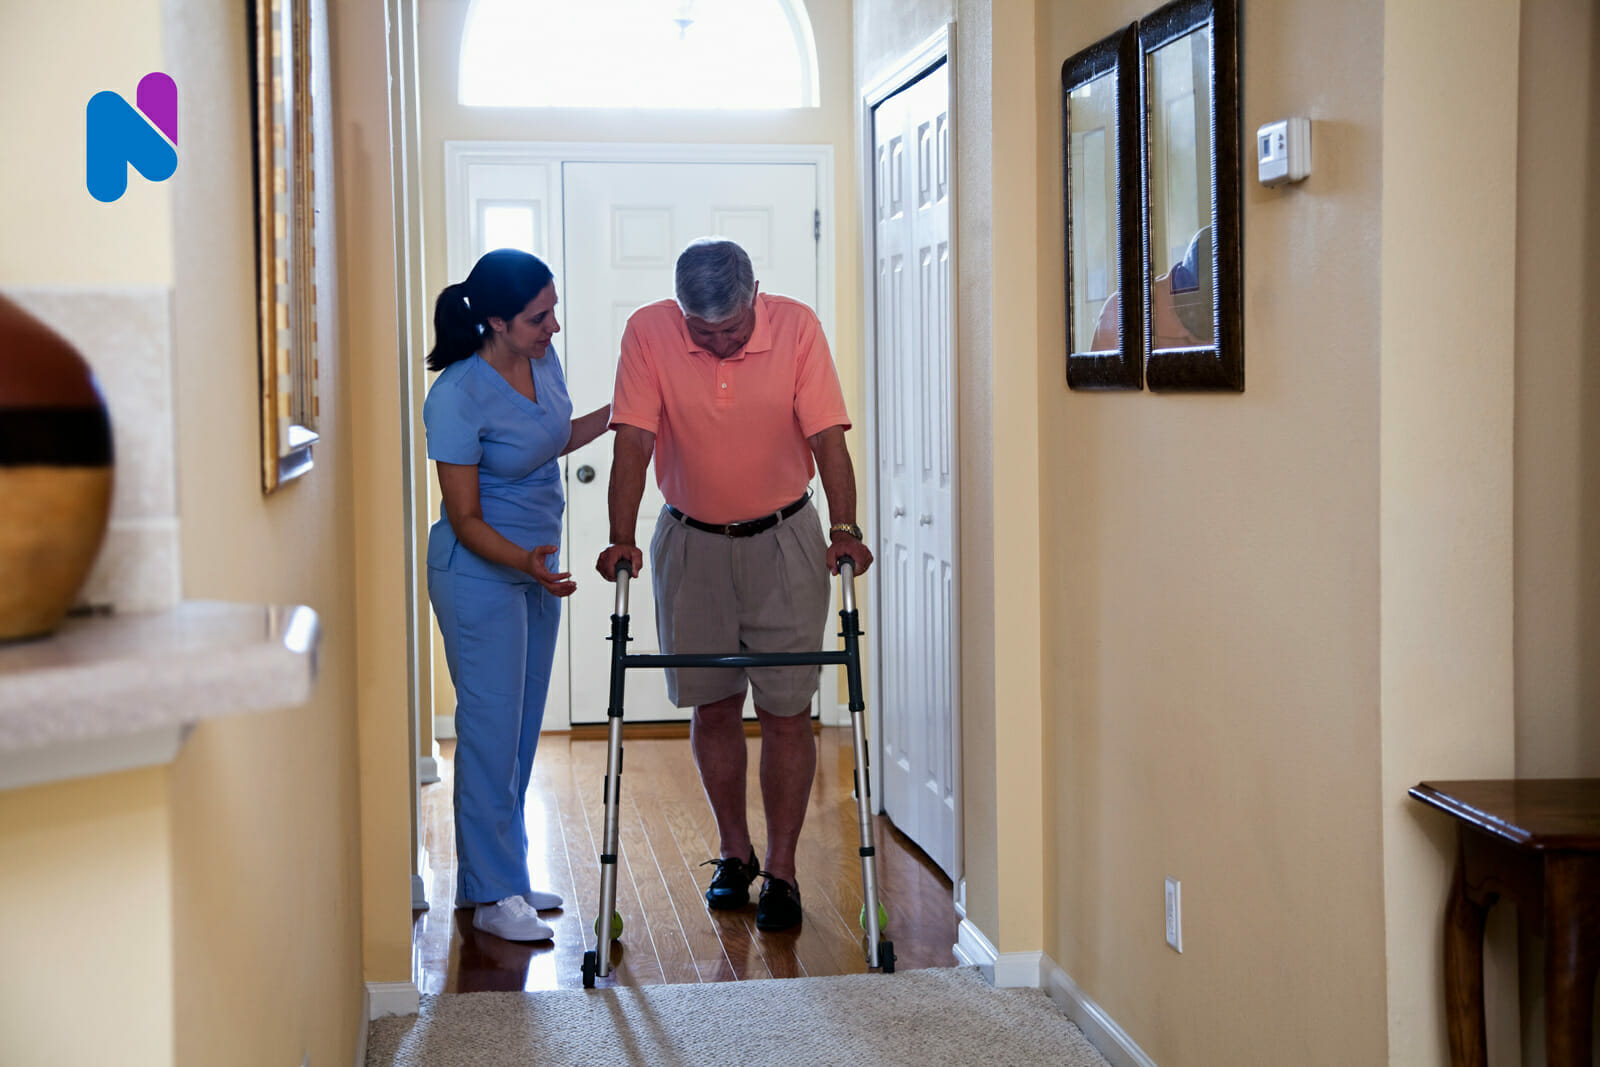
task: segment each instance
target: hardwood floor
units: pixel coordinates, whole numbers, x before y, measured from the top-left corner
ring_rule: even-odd
[[[805,920],[797,929],[775,934],[756,930],[754,904],[739,912],[712,912],[701,896],[712,870],[698,865],[717,854],[717,835],[685,739],[632,738],[625,741],[618,904],[626,926],[612,953],[612,974],[598,984],[645,985],[860,973],[866,970],[859,923],[862,902],[849,730],[830,726],[820,730],[818,774],[797,856]],[[453,742],[442,743],[441,782],[423,788],[424,834],[432,868],[428,911],[415,914],[414,976],[422,993],[582,988],[580,959],[591,944],[599,891],[598,856],[603,817],[606,742],[555,734],[541,739],[527,805],[532,886],[564,896],[566,909],[542,915],[556,930],[555,941],[521,945],[473,930],[470,910],[453,911],[454,849],[451,803]],[[885,818],[878,817],[880,896],[888,911],[887,935],[894,943],[898,969],[953,965],[958,922],[949,879]],[[756,775],[759,740],[750,741],[750,827],[759,852],[765,839]]]

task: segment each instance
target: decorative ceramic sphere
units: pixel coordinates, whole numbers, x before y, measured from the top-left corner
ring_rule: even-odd
[[[72,605],[98,554],[108,522],[113,483],[113,448],[108,412],[88,364],[69,343],[8,299],[0,295],[0,503],[0,641],[43,636],[54,630]]]

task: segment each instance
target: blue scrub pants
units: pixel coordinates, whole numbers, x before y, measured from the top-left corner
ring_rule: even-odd
[[[429,595],[440,626],[457,701],[454,794],[457,859],[456,905],[493,902],[530,891],[524,806],[547,695],[559,621],[560,602],[535,582],[506,582],[429,567]]]

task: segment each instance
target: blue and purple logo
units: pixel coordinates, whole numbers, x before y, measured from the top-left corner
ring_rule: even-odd
[[[176,171],[177,92],[174,80],[162,72],[152,72],[140,80],[136,95],[137,109],[120,95],[108,90],[96,93],[87,104],[86,177],[88,192],[98,201],[109,203],[122,198],[128,186],[127,168],[131,164],[146,180],[157,182],[168,180]]]

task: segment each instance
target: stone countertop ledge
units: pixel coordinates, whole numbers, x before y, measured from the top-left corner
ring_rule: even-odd
[[[316,677],[319,618],[310,607],[246,604],[196,600],[159,613],[70,618],[48,639],[0,645],[0,790],[172,762],[190,728],[199,721],[244,712],[290,707],[309,700]]]

